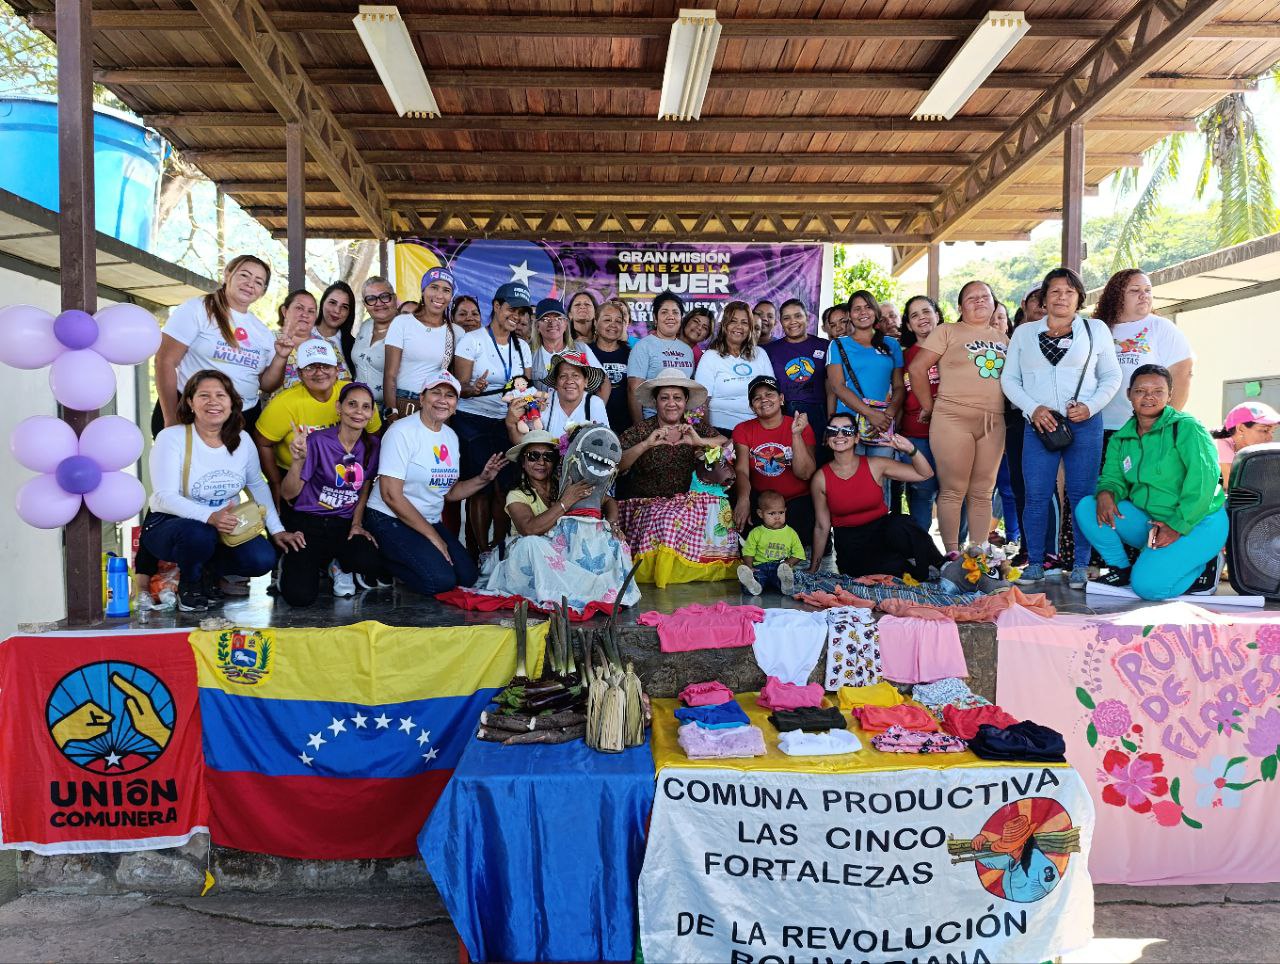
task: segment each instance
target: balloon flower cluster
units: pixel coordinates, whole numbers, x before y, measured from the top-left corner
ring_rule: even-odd
[[[139,512],[146,498],[141,482],[122,470],[139,458],[144,444],[140,429],[130,420],[116,415],[97,418],[88,424],[78,438],[69,424],[53,416],[35,416],[22,421],[12,432],[9,449],[20,464],[41,474],[25,483],[17,493],[16,510],[25,522],[39,528],[58,528],[70,522],[83,504],[97,517],[112,522],[124,521]],[[32,305],[13,305],[0,310],[0,362],[15,368],[33,370],[50,366],[49,381],[55,399],[65,408],[86,411],[97,410],[113,399],[116,383],[112,364],[134,365],[147,361],[160,346],[160,329],[152,314],[134,304],[117,304],[91,315],[81,310],[66,310],[56,317]]]

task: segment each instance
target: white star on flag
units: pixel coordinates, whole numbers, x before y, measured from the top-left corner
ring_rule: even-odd
[[[417,739],[417,743],[421,745],[430,741],[430,732],[424,729],[420,733]]]
[[[305,751],[300,754],[299,758],[304,765],[311,766],[313,758],[308,755]]]
[[[367,717],[357,712],[357,715],[351,718],[351,720],[358,729],[366,728]]]
[[[121,767],[121,757],[113,751],[109,753],[105,757],[106,768],[117,767]]]
[[[346,725],[344,720],[340,720],[334,717],[327,729],[331,730],[335,737],[340,733],[342,733],[346,731],[345,727]]]
[[[518,282],[527,286],[531,278],[538,273],[528,267],[528,263],[526,258],[520,265],[508,265],[512,273],[512,281]]]
[[[427,753],[423,754],[424,761],[429,762],[435,758],[438,754],[438,750],[435,748],[431,748]]]
[[[413,719],[411,718],[401,718],[399,727],[400,731],[406,733],[406,734],[411,733],[415,725]]]
[[[320,746],[327,742],[321,735],[319,731],[309,735],[308,745],[318,750]]]
[[[390,718],[386,717],[385,712],[373,721],[377,724],[377,729],[382,729],[387,728],[390,722]]]

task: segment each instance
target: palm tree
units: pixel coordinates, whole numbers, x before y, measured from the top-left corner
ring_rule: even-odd
[[[1202,199],[1215,177],[1220,193],[1216,244],[1220,247],[1234,245],[1280,229],[1272,178],[1272,167],[1266,151],[1266,144],[1243,94],[1233,92],[1201,114],[1196,123],[1204,147],[1195,193],[1197,200]],[[1112,271],[1137,263],[1139,243],[1149,222],[1157,215],[1164,193],[1178,180],[1186,151],[1192,142],[1189,135],[1176,132],[1146,151],[1141,169],[1125,169],[1116,175],[1120,198],[1139,190],[1141,170],[1152,171],[1118,237]]]

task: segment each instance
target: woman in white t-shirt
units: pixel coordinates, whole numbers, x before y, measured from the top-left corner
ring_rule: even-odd
[[[755,417],[748,403],[747,388],[754,377],[773,375],[772,362],[766,353],[757,347],[751,313],[746,301],[733,301],[725,307],[719,329],[711,343],[703,353],[696,368],[695,380],[707,389],[709,398],[709,414],[711,425],[722,435],[731,436],[736,425]]]
[[[458,437],[446,423],[455,413],[461,386],[449,372],[441,372],[423,385],[417,414],[396,420],[387,431],[381,444],[378,483],[369,498],[363,525],[372,534],[394,574],[411,589],[429,596],[476,584],[478,568],[453,533],[439,523],[445,502],[459,502],[473,495],[490,483],[507,463],[501,455],[490,458],[479,475],[460,481],[460,454]]]
[[[380,276],[372,276],[364,282],[361,289],[361,297],[368,313],[356,334],[352,350],[352,358],[355,368],[355,380],[369,386],[378,405],[383,407],[384,373],[386,338],[392,323],[398,313],[394,289],[388,280]],[[384,420],[389,411],[384,407],[382,412]]]
[[[245,423],[251,428],[258,415],[260,393],[271,393],[282,385],[287,357],[301,339],[291,340],[285,332],[278,336],[248,309],[264,294],[270,279],[270,268],[263,260],[251,255],[240,255],[228,262],[221,287],[209,294],[188,300],[171,311],[163,329],[161,345],[155,358],[155,375],[158,400],[152,423],[153,435],[163,428],[178,424],[178,398],[193,373],[209,369],[226,373],[243,402]]]
[[[1102,410],[1104,431],[1108,438],[1132,417],[1133,411],[1128,395],[1129,382],[1133,373],[1139,366],[1153,364],[1167,368],[1174,380],[1169,407],[1184,410],[1189,394],[1194,356],[1187,338],[1172,321],[1151,313],[1153,296],[1150,278],[1139,269],[1131,268],[1114,273],[1103,289],[1093,315],[1110,327],[1121,372],[1121,388]]]
[[[602,367],[589,345],[584,341],[575,337],[569,329],[567,314],[561,302],[553,298],[546,298],[538,302],[534,314],[535,322],[531,345],[534,354],[531,368],[533,381],[540,388],[552,389],[554,385],[551,369],[555,355],[570,350],[583,354],[592,366],[598,368]],[[607,379],[600,390],[600,400],[607,403],[611,386]]]
[[[558,437],[563,436],[568,426],[590,422],[611,427],[604,401],[595,394],[607,380],[602,368],[592,363],[580,349],[566,349],[552,357],[548,380],[554,387],[541,409],[542,429]],[[508,437],[512,443],[518,443],[522,437],[518,425],[527,403],[517,399],[510,403],[506,418]]]
[[[177,423],[159,432],[148,456],[153,490],[141,537],[142,546],[155,557],[175,562],[179,568],[178,607],[184,611],[202,611],[210,604],[205,592],[222,576],[256,576],[270,571],[276,562],[276,552],[301,548],[301,534],[284,532],[259,463],[256,448],[244,430],[242,402],[230,376],[220,370],[197,371],[187,383],[177,405]],[[266,512],[265,525],[271,541],[260,535],[234,547],[225,546],[218,536],[235,531],[238,519],[231,510],[245,487]]]
[[[395,410],[390,419],[416,411],[419,397],[419,387],[449,369],[458,341],[466,332],[446,320],[454,287],[454,277],[448,269],[440,267],[428,270],[423,276],[421,286],[421,299],[413,315],[402,314],[395,318],[386,336],[383,378],[383,404]]]

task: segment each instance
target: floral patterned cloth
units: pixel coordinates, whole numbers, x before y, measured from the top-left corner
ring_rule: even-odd
[[[941,719],[941,709],[948,704],[965,709],[991,705],[990,701],[979,695],[973,693],[967,683],[958,678],[948,677],[933,682],[917,684],[913,687],[912,698],[923,705]]]
[[[472,591],[506,596],[519,595],[542,607],[558,606],[563,596],[572,610],[582,612],[590,602],[614,603],[631,564],[631,554],[627,545],[609,531],[602,520],[576,516],[565,516],[543,536],[511,536],[505,544],[505,553],[491,552],[483,562],[480,580]],[[622,601],[623,605],[635,605],[642,595],[633,582]]]
[[[667,498],[624,499],[619,502],[620,522],[634,557],[643,560],[653,556],[653,564],[641,566],[636,578],[662,585],[708,579],[731,578],[740,560],[739,535],[733,525],[732,510],[728,499],[714,494],[691,492]],[[663,554],[676,558],[660,561],[656,558]],[[708,574],[698,573],[705,566]]]
[[[824,686],[827,691],[835,691],[844,686],[869,686],[881,681],[879,645],[875,619],[870,610],[857,607],[827,609],[828,642],[827,663]]]
[[[951,735],[939,733],[928,733],[905,729],[900,726],[891,726],[885,731],[872,737],[871,742],[874,748],[882,752],[901,753],[937,753],[962,752],[968,748],[963,740]]]

